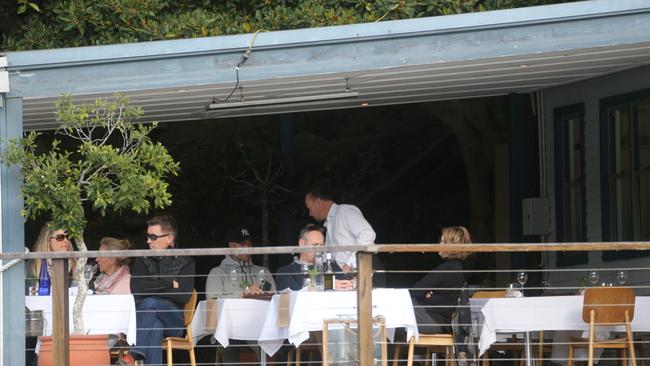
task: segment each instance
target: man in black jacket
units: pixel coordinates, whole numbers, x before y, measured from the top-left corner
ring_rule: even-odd
[[[133,357],[144,360],[144,364],[162,364],[162,354],[161,343],[163,338],[169,336],[181,336],[184,329],[183,307],[190,298],[194,287],[195,263],[192,257],[181,257],[164,256],[160,257],[139,257],[132,263],[130,287],[136,302],[137,335],[136,340],[136,346],[130,350],[130,357],[126,357],[129,364]],[[150,250],[161,251],[176,247],[177,225],[172,215],[156,216],[147,222],[147,240]]]
[[[311,267],[314,262],[314,252],[303,252],[294,262],[278,269],[276,276],[276,287],[279,292],[288,288],[294,291],[302,290],[303,284],[302,266],[305,264]],[[314,224],[308,224],[300,231],[299,238],[299,246],[323,246],[325,239],[325,228]],[[331,263],[336,276],[336,289],[339,290],[353,289],[353,281],[348,279],[346,275],[334,260]]]

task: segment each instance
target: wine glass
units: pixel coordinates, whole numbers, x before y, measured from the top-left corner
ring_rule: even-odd
[[[90,264],[86,264],[84,270],[84,276],[87,286],[96,272],[98,268],[98,266],[96,263],[91,265]]]
[[[624,271],[618,271],[616,277],[616,279],[619,285],[624,285],[626,282],[628,278],[628,274]]]
[[[350,264],[350,273],[349,271],[350,278],[352,281],[352,289],[356,289],[357,284],[356,282],[356,278],[357,272],[356,274],[357,269],[355,264]]]
[[[600,277],[598,272],[596,271],[591,271],[588,276],[589,282],[593,285],[591,286],[595,286],[598,284]]]
[[[520,284],[521,288],[523,288],[528,278],[528,274],[527,273],[522,271],[523,272],[518,272],[516,278],[517,282]]]
[[[266,279],[266,273],[265,269],[260,269],[258,272],[257,281],[258,279],[259,286],[261,290],[264,290],[264,287],[266,283],[265,277]]]
[[[230,272],[230,279],[232,282],[236,282],[238,279],[238,273],[236,269],[232,269]]]

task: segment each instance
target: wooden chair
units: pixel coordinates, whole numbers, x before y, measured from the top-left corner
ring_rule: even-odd
[[[426,356],[430,355],[433,353],[445,353],[445,366],[452,366],[455,364],[454,357],[454,338],[452,334],[420,334],[418,340],[415,340],[415,337],[410,337],[407,360],[407,366],[412,366],[413,364],[414,353],[415,347],[422,347],[426,348]],[[395,348],[395,355],[393,361],[393,366],[397,365],[396,361],[399,359],[399,349]],[[431,365],[431,360],[426,358],[425,363],[426,366]]]
[[[472,298],[476,299],[480,299],[501,298],[505,298],[506,296],[506,291],[504,290],[500,290],[496,291],[479,291],[475,292],[472,294]]]
[[[357,331],[352,329],[351,325],[358,323],[357,320],[345,319],[335,319],[331,320],[326,320],[323,322],[322,345],[323,350],[322,355],[322,366],[328,366],[329,362],[329,334],[330,326],[334,324],[342,324],[344,331],[356,337],[358,336]],[[373,325],[378,325],[378,332],[374,334],[375,344],[380,344],[381,362],[381,366],[387,366],[387,346],[385,320],[382,316],[373,317]]]
[[[630,323],[634,316],[635,294],[633,289],[621,287],[597,287],[586,289],[584,294],[582,318],[584,322],[589,323],[589,338],[573,338],[569,346],[567,366],[573,366],[573,356],[575,348],[588,348],[588,366],[593,366],[594,349],[616,349],[622,365],[627,365],[628,353],[632,366],[636,366],[634,340]],[[626,330],[626,335],[615,339],[595,340],[595,327],[600,326],[619,325],[624,323]]]
[[[196,308],[197,300],[197,294],[196,290],[192,290],[192,294],[189,301],[184,305],[184,324],[186,328],[186,333],[185,337],[165,337],[162,342],[162,347],[167,353],[167,362],[168,366],[172,366],[173,362],[172,351],[175,349],[188,350],[190,357],[190,362],[192,366],[196,366],[196,361],[193,343],[192,342],[192,334],[190,325]]]

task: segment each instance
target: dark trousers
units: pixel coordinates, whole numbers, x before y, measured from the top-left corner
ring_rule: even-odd
[[[163,337],[174,336],[180,336],[183,334],[184,322],[184,316],[183,309],[169,300],[158,297],[147,297],[136,302],[136,316],[137,324],[136,345],[129,351],[133,354],[139,355],[144,361],[144,365],[155,364],[162,364],[162,350],[161,345]]]
[[[415,307],[414,310],[418,328],[418,332],[424,334],[438,334],[448,332],[447,327],[449,327],[449,322],[446,324],[433,316],[423,307]]]

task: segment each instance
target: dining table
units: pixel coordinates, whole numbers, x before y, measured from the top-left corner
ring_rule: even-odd
[[[224,347],[228,347],[231,339],[251,341],[258,341],[263,330],[263,325],[270,307],[270,301],[265,300],[238,298],[223,298],[219,299],[210,299],[199,302],[190,326],[192,331],[193,343],[195,344],[202,338],[209,335]]]
[[[553,331],[553,359],[560,362],[566,359],[568,347],[566,343],[571,336],[581,336],[583,332],[588,331],[589,325],[582,320],[583,303],[583,296],[540,296],[536,297],[470,299],[470,304],[474,320],[476,314],[480,315],[479,355],[487,351],[493,343],[497,342],[497,335],[502,334],[522,333],[524,337],[527,364],[531,364],[530,337],[530,332],[547,331]],[[637,296],[635,300],[635,311],[631,326],[633,332],[650,331],[650,296]],[[599,327],[598,339],[606,339],[611,332],[625,332],[625,326],[615,326]],[[582,359],[581,354],[576,354],[576,359]]]
[[[125,333],[127,342],[132,345],[136,345],[136,311],[134,299],[132,295],[88,295],[85,300],[82,311],[84,326],[83,334],[112,334]],[[25,296],[25,306],[30,310],[41,310],[43,313],[43,330],[42,335],[48,336],[52,334],[52,296]],[[73,331],[73,306],[69,305],[69,317],[70,331]],[[73,304],[76,296],[70,296],[69,303]]]
[[[273,355],[280,349],[285,339],[297,347],[309,338],[309,331],[322,331],[324,320],[348,320],[357,318],[357,291],[314,291],[302,290],[293,292],[278,294],[271,299],[269,308],[261,328],[259,343],[263,350],[269,355]],[[408,289],[399,289],[380,288],[372,290],[372,317],[383,316],[388,337],[392,343],[396,328],[405,328],[408,340],[412,336],[418,337],[417,325],[410,295]]]

